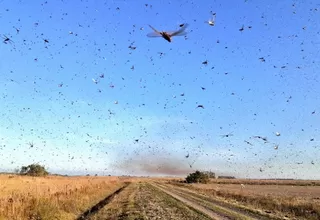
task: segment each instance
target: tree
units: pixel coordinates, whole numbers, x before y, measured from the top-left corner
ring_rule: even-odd
[[[209,178],[208,174],[207,174],[203,172],[201,172],[197,170],[196,172],[192,173],[189,174],[186,178],[186,182],[189,183],[207,183],[209,182]]]
[[[22,175],[37,176],[47,176],[49,174],[47,170],[46,171],[45,167],[38,164],[31,164],[27,166],[22,166],[20,170],[20,174]]]

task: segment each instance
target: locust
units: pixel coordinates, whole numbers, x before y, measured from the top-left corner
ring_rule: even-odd
[[[186,35],[185,29],[188,27],[188,24],[183,24],[182,27],[179,25],[181,28],[179,30],[175,31],[165,32],[167,31],[159,31],[155,29],[155,28],[150,25],[148,26],[154,31],[146,35],[149,37],[161,37],[170,42],[172,41],[172,37],[177,36],[182,36]]]

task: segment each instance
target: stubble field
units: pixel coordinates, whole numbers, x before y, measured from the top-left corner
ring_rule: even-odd
[[[107,219],[320,219],[320,181],[276,180],[269,181],[255,180],[214,180],[207,184],[187,184],[176,178],[149,178],[127,177],[63,177],[59,176],[35,177],[8,175],[0,175],[0,219]]]

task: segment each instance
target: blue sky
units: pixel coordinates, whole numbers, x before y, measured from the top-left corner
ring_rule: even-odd
[[[154,2],[113,0],[106,1],[15,1],[1,0],[0,5],[1,36],[0,53],[0,167],[4,170],[12,170],[17,167],[35,162],[43,164],[52,172],[75,174],[93,173],[123,175],[183,175],[196,169],[210,169],[219,173],[242,177],[275,178],[279,177],[320,179],[320,134],[319,64],[320,28],[318,20],[320,13],[320,5],[315,1],[217,1],[158,1]],[[173,37],[171,44],[162,38],[148,38],[149,24],[161,31],[177,30],[182,23],[188,23],[185,37]],[[216,13],[215,27],[206,22],[212,18],[211,11]],[[267,137],[268,143],[254,136]],[[195,107],[203,105],[204,109]],[[137,49],[130,49],[130,45]]]

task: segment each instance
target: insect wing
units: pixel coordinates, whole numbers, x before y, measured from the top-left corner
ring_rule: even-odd
[[[172,33],[169,34],[172,36],[183,36],[187,34],[185,31],[185,30],[188,26],[188,24],[185,24],[184,26],[177,31],[176,31]]]
[[[166,32],[171,36],[184,36],[188,33],[184,31],[180,32],[176,31],[171,31],[173,32]]]
[[[149,37],[162,37],[162,35],[160,33],[156,32],[152,32],[146,35]]]
[[[150,25],[149,26],[154,32],[161,33],[155,29],[155,28]]]
[[[161,33],[155,29],[155,28],[150,25],[148,26],[155,32],[152,32],[146,35],[149,37],[162,37]]]

